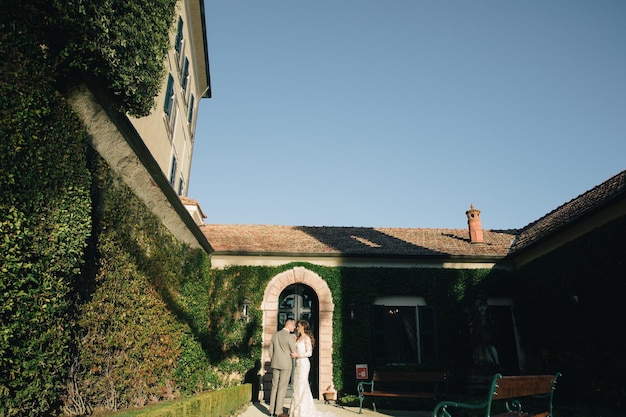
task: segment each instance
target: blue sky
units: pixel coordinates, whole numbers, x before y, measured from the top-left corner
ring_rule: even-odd
[[[617,0],[528,0],[524,1],[416,0],[268,0],[205,0],[213,98],[201,100],[188,196],[198,200],[210,223],[333,226],[467,228],[466,212],[472,203],[481,211],[482,224],[485,229],[521,228],[626,168],[626,1]]]

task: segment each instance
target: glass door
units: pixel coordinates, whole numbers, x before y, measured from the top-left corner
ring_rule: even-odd
[[[314,291],[308,286],[301,284],[292,284],[285,289],[279,296],[278,316],[277,325],[279,330],[283,328],[287,319],[302,320],[308,321],[310,325],[316,340],[316,347],[311,358],[311,370],[309,376],[309,380],[313,396],[318,397],[318,391],[319,358],[317,346],[318,335],[317,322],[319,314],[319,304],[318,299]],[[287,396],[291,396],[291,383]]]

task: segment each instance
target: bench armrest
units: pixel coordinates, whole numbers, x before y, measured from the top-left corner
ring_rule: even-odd
[[[369,387],[369,391],[371,391],[373,386],[373,381],[368,382],[364,381],[362,381],[358,383],[357,387],[357,391],[360,397],[361,395],[362,397],[362,393],[365,392],[366,388],[365,386],[368,385]]]
[[[432,416],[435,417],[452,417],[447,408],[450,407],[466,409],[471,410],[477,410],[484,409],[488,406],[488,402],[483,402],[479,404],[472,404],[462,403],[450,401],[442,401],[437,404],[434,409]]]

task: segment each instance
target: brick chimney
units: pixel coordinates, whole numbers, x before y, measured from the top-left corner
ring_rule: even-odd
[[[470,243],[483,243],[483,232],[481,224],[480,215],[480,211],[474,208],[473,204],[471,204],[470,209],[466,213],[468,220],[469,231]]]

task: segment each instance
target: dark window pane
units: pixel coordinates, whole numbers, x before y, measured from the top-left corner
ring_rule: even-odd
[[[372,308],[372,326],[373,334],[372,338],[373,346],[373,361],[379,363],[383,363],[386,361],[385,348],[385,335],[384,316],[385,310],[384,306],[374,305]]]
[[[491,335],[491,342],[495,348],[497,353],[501,372],[516,374],[519,370],[519,363],[516,344],[516,339],[514,331],[513,317],[510,305],[504,305],[500,306],[494,305],[489,305],[487,311],[489,322],[489,327]]]
[[[418,363],[417,344],[417,334],[416,311],[415,307],[397,306],[373,306],[372,311],[373,341],[373,349],[374,361],[380,363]]]
[[[433,307],[429,306],[419,306],[420,334],[421,362],[425,364],[437,364],[437,347],[436,328],[435,311]]]
[[[182,53],[181,48],[183,37],[183,21],[181,17],[179,17],[177,30],[177,34],[175,42],[175,49],[178,54]]]

